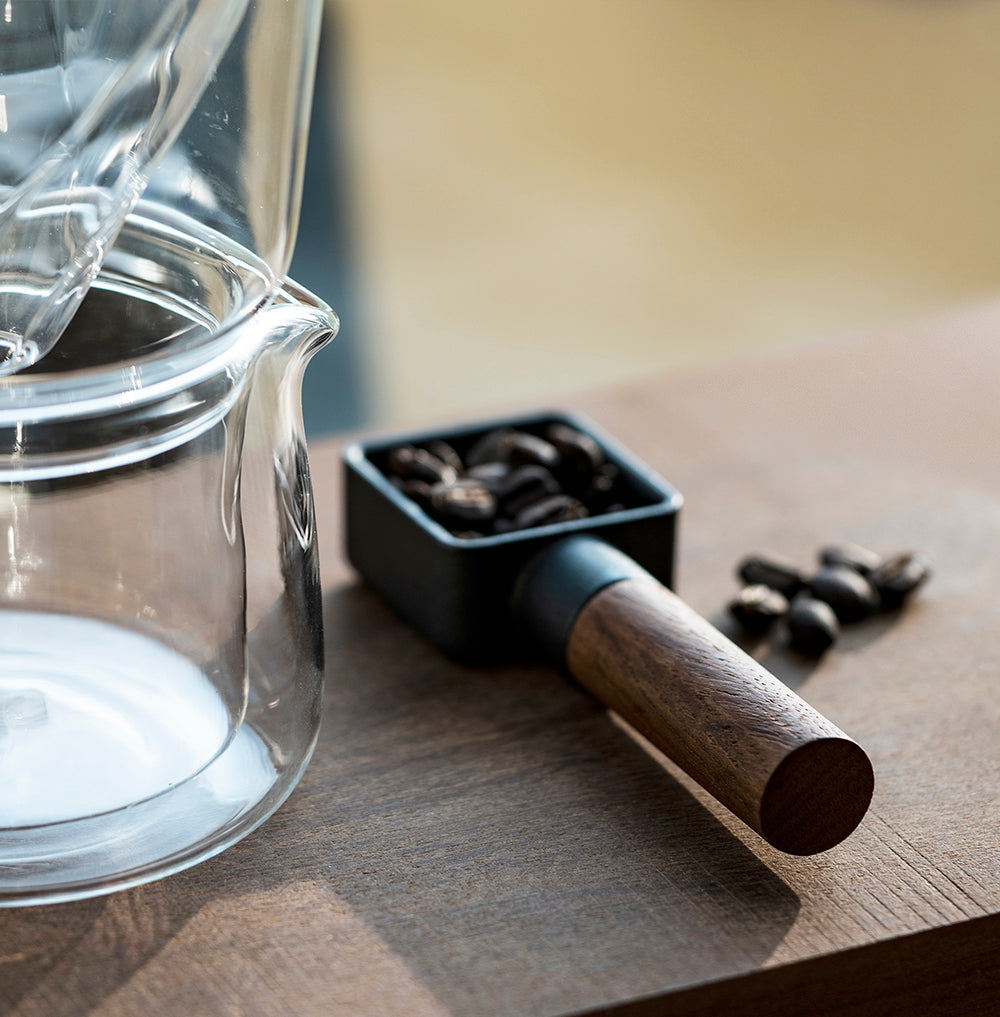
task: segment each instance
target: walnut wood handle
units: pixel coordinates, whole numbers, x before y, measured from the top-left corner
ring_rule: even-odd
[[[565,587],[595,585],[593,576],[603,572],[609,580],[585,598],[562,631],[566,665],[577,680],[645,736],[723,804],[780,851],[802,855],[824,851],[843,840],[862,821],[875,787],[872,765],[864,750],[667,589],[629,560],[616,572],[624,556],[593,538],[571,538],[576,546],[556,549],[532,576],[530,601],[543,615]],[[600,568],[578,563],[594,559]]]

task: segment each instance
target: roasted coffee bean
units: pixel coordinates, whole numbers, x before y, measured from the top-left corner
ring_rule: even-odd
[[[744,587],[729,605],[729,611],[746,631],[753,634],[763,634],[779,619],[788,613],[789,603],[783,594],[767,586],[758,584]]]
[[[489,462],[506,462],[508,457],[508,448],[516,433],[512,428],[502,427],[490,431],[474,442],[465,455],[465,464],[468,469]]]
[[[494,493],[498,492],[505,479],[512,471],[509,463],[498,461],[489,461],[469,468],[462,474],[465,478],[477,480],[482,483]]]
[[[444,441],[439,439],[435,439],[426,443],[426,449],[443,462],[455,470],[456,474],[461,474],[464,469],[463,461],[457,452],[451,445]]]
[[[457,524],[464,530],[469,523],[486,523],[492,521],[496,513],[496,498],[480,481],[466,479],[461,479],[452,483],[436,485],[431,492],[431,511],[441,522]]]
[[[930,577],[931,571],[929,565],[918,554],[911,552],[905,552],[891,557],[881,564],[871,575],[871,581],[879,595],[883,609],[890,610],[900,607],[910,595]]]
[[[551,423],[541,433],[501,426],[480,435],[462,455],[452,444],[439,439],[422,441],[419,447],[409,444],[392,449],[387,456],[386,473],[398,481],[397,485],[454,532],[478,532],[497,533],[613,511],[620,511],[629,504],[629,493],[617,465],[607,460],[599,444],[586,434],[563,423]],[[526,512],[537,504],[557,497],[562,499],[536,511]],[[491,508],[479,492],[482,488],[495,497]],[[408,483],[417,480],[430,487],[418,487]],[[446,492],[444,488],[457,488],[457,492]],[[471,517],[477,525],[468,526]]]
[[[424,481],[412,478],[406,479],[391,476],[390,482],[404,495],[412,500],[426,510],[430,509],[432,502],[432,486]]]
[[[872,584],[861,574],[844,565],[821,566],[808,580],[808,588],[813,596],[829,605],[842,623],[857,622],[873,613],[879,608],[879,596]]]
[[[505,445],[506,458],[513,467],[528,465],[537,465],[553,471],[557,470],[560,464],[560,454],[554,445],[542,438],[526,432],[516,432]]]
[[[737,567],[737,574],[742,581],[749,585],[761,584],[777,590],[787,598],[793,597],[805,587],[805,577],[798,569],[787,563],[755,555],[744,558]]]
[[[830,605],[807,594],[801,592],[790,604],[787,620],[791,648],[807,655],[817,657],[826,651],[835,641],[840,631],[837,617]]]
[[[857,544],[851,543],[837,545],[829,545],[822,548],[819,554],[820,565],[844,565],[866,577],[870,577],[871,573],[881,565],[883,560],[881,555],[876,552]]]
[[[388,455],[388,468],[390,473],[405,479],[417,479],[431,484],[452,483],[457,479],[457,471],[427,450],[414,447],[413,445],[403,445],[392,449]]]
[[[553,423],[546,428],[545,437],[556,449],[560,456],[560,471],[571,482],[577,478],[589,479],[599,472],[605,461],[605,456],[599,444],[588,435],[563,423]]]
[[[569,495],[557,494],[527,506],[514,519],[514,529],[523,529],[569,521],[586,517],[588,512],[585,506],[578,500]]]
[[[614,463],[606,462],[592,478],[578,496],[592,514],[599,514],[608,511],[611,504],[621,500],[622,493],[621,476],[621,471]]]
[[[550,496],[561,492],[560,485],[552,473],[543,467],[530,465],[515,468],[501,481],[496,490],[499,513],[514,517],[527,506]]]

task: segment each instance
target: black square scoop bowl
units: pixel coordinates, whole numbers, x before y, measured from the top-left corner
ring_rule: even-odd
[[[873,768],[863,749],[689,607],[672,591],[681,494],[590,421],[577,415],[556,411],[481,421],[433,432],[409,432],[354,443],[344,451],[346,555],[368,585],[445,654],[466,663],[497,663],[533,654],[547,657],[626,720],[770,844],[790,854],[812,854],[829,849],[849,835],[863,819],[874,790]],[[497,513],[505,503],[528,502],[519,512]]]

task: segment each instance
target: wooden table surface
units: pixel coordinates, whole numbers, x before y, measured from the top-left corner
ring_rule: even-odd
[[[471,670],[446,661],[361,587],[340,554],[338,443],[318,443],[312,450],[324,568],[329,683],[317,754],[298,789],[270,823],[215,860],[155,884],[87,902],[0,912],[0,1015],[407,1015],[703,1014],[989,1014],[1000,997],[1000,465],[1000,308],[997,304],[912,328],[736,361],[582,396],[569,408],[587,413],[684,492],[678,589],[697,610],[723,624],[737,559],[756,549],[808,564],[820,544],[849,539],[886,551],[917,547],[934,561],[935,578],[906,611],[851,627],[823,661],[810,665],[775,644],[754,651],[774,672],[869,750],[878,778],[872,809],[856,834],[828,853],[806,858],[785,856],[770,848],[640,743],[587,695],[544,666]]]

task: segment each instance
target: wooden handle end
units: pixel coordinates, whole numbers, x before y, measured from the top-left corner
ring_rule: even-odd
[[[759,832],[773,846],[789,854],[809,855],[828,850],[846,838],[860,824],[870,804],[874,789],[874,772],[870,759],[860,745],[846,737],[829,737],[807,742],[795,749],[781,761],[764,786],[759,805]]]

